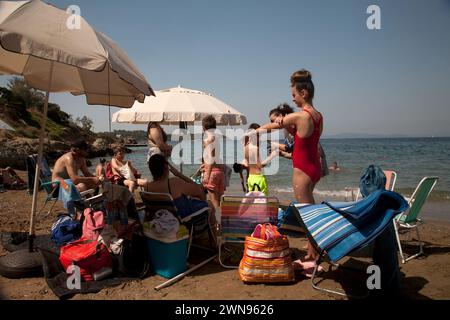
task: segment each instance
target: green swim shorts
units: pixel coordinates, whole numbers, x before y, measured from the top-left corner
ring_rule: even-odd
[[[247,182],[248,191],[259,191],[263,192],[267,197],[268,195],[268,187],[266,179],[267,178],[263,175],[249,175]]]

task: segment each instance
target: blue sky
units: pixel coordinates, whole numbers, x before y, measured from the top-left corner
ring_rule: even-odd
[[[74,4],[81,8],[81,14],[92,26],[108,35],[127,52],[155,90],[181,85],[185,87],[208,92],[246,114],[250,122],[266,123],[269,109],[285,101],[292,105],[289,83],[290,74],[298,69],[305,68],[311,71],[316,88],[315,106],[323,113],[325,120],[324,135],[329,136],[342,133],[397,134],[412,136],[450,136],[450,104],[449,100],[450,80],[450,0],[367,1],[363,0],[319,1],[190,0],[114,1],[98,0],[80,1],[50,0],[51,3],[61,8]],[[86,105],[84,97],[74,97],[69,94],[53,94],[50,101],[60,104],[65,111],[76,117],[86,115],[93,120],[95,131],[108,131],[108,107]],[[365,11],[370,4],[377,4],[381,10],[381,30],[369,30],[365,24],[369,14]],[[113,129],[141,129],[145,126],[112,124]],[[0,85],[5,85],[7,78],[2,77]]]

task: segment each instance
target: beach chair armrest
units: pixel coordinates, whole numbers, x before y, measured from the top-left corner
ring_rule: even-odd
[[[46,186],[55,184],[59,185],[60,183],[60,181],[56,180],[54,181],[50,181],[42,183],[41,182],[41,186]]]
[[[94,195],[95,191],[95,189],[90,189],[80,192],[81,197],[86,197],[86,195],[90,195],[92,197]]]

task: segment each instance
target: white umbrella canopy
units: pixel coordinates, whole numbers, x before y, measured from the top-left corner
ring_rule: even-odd
[[[181,123],[193,123],[202,120],[205,116],[210,115],[214,116],[218,125],[244,125],[247,121],[245,115],[224,102],[207,93],[201,91],[189,89],[179,86],[173,88],[157,91],[155,97],[148,97],[144,103],[136,102],[132,108],[119,110],[112,115],[112,122],[123,123],[144,124],[153,121],[168,125],[173,125]]]
[[[121,107],[131,107],[136,100],[144,102],[145,96],[155,94],[145,78],[121,49],[110,38],[93,29],[81,16],[79,28],[69,28],[67,22],[71,15],[62,10],[38,0],[31,1],[0,1],[0,75],[22,75],[29,86],[46,91],[46,97],[41,126],[32,205],[30,223],[30,240],[34,235],[34,222],[38,185],[38,179],[42,156],[49,96],[49,92],[70,92],[77,95],[86,94],[87,104],[97,104]],[[30,251],[32,246],[32,241],[30,241]]]

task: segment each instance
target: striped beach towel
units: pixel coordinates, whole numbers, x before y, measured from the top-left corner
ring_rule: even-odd
[[[311,205],[300,208],[300,221],[303,225],[311,242],[315,245],[319,252],[325,251],[330,261],[335,263],[343,257],[355,250],[360,249],[369,244],[390,224],[395,216],[408,208],[406,200],[399,194],[391,191],[377,190],[362,200],[355,202],[336,202],[330,203],[326,202],[316,205]]]

